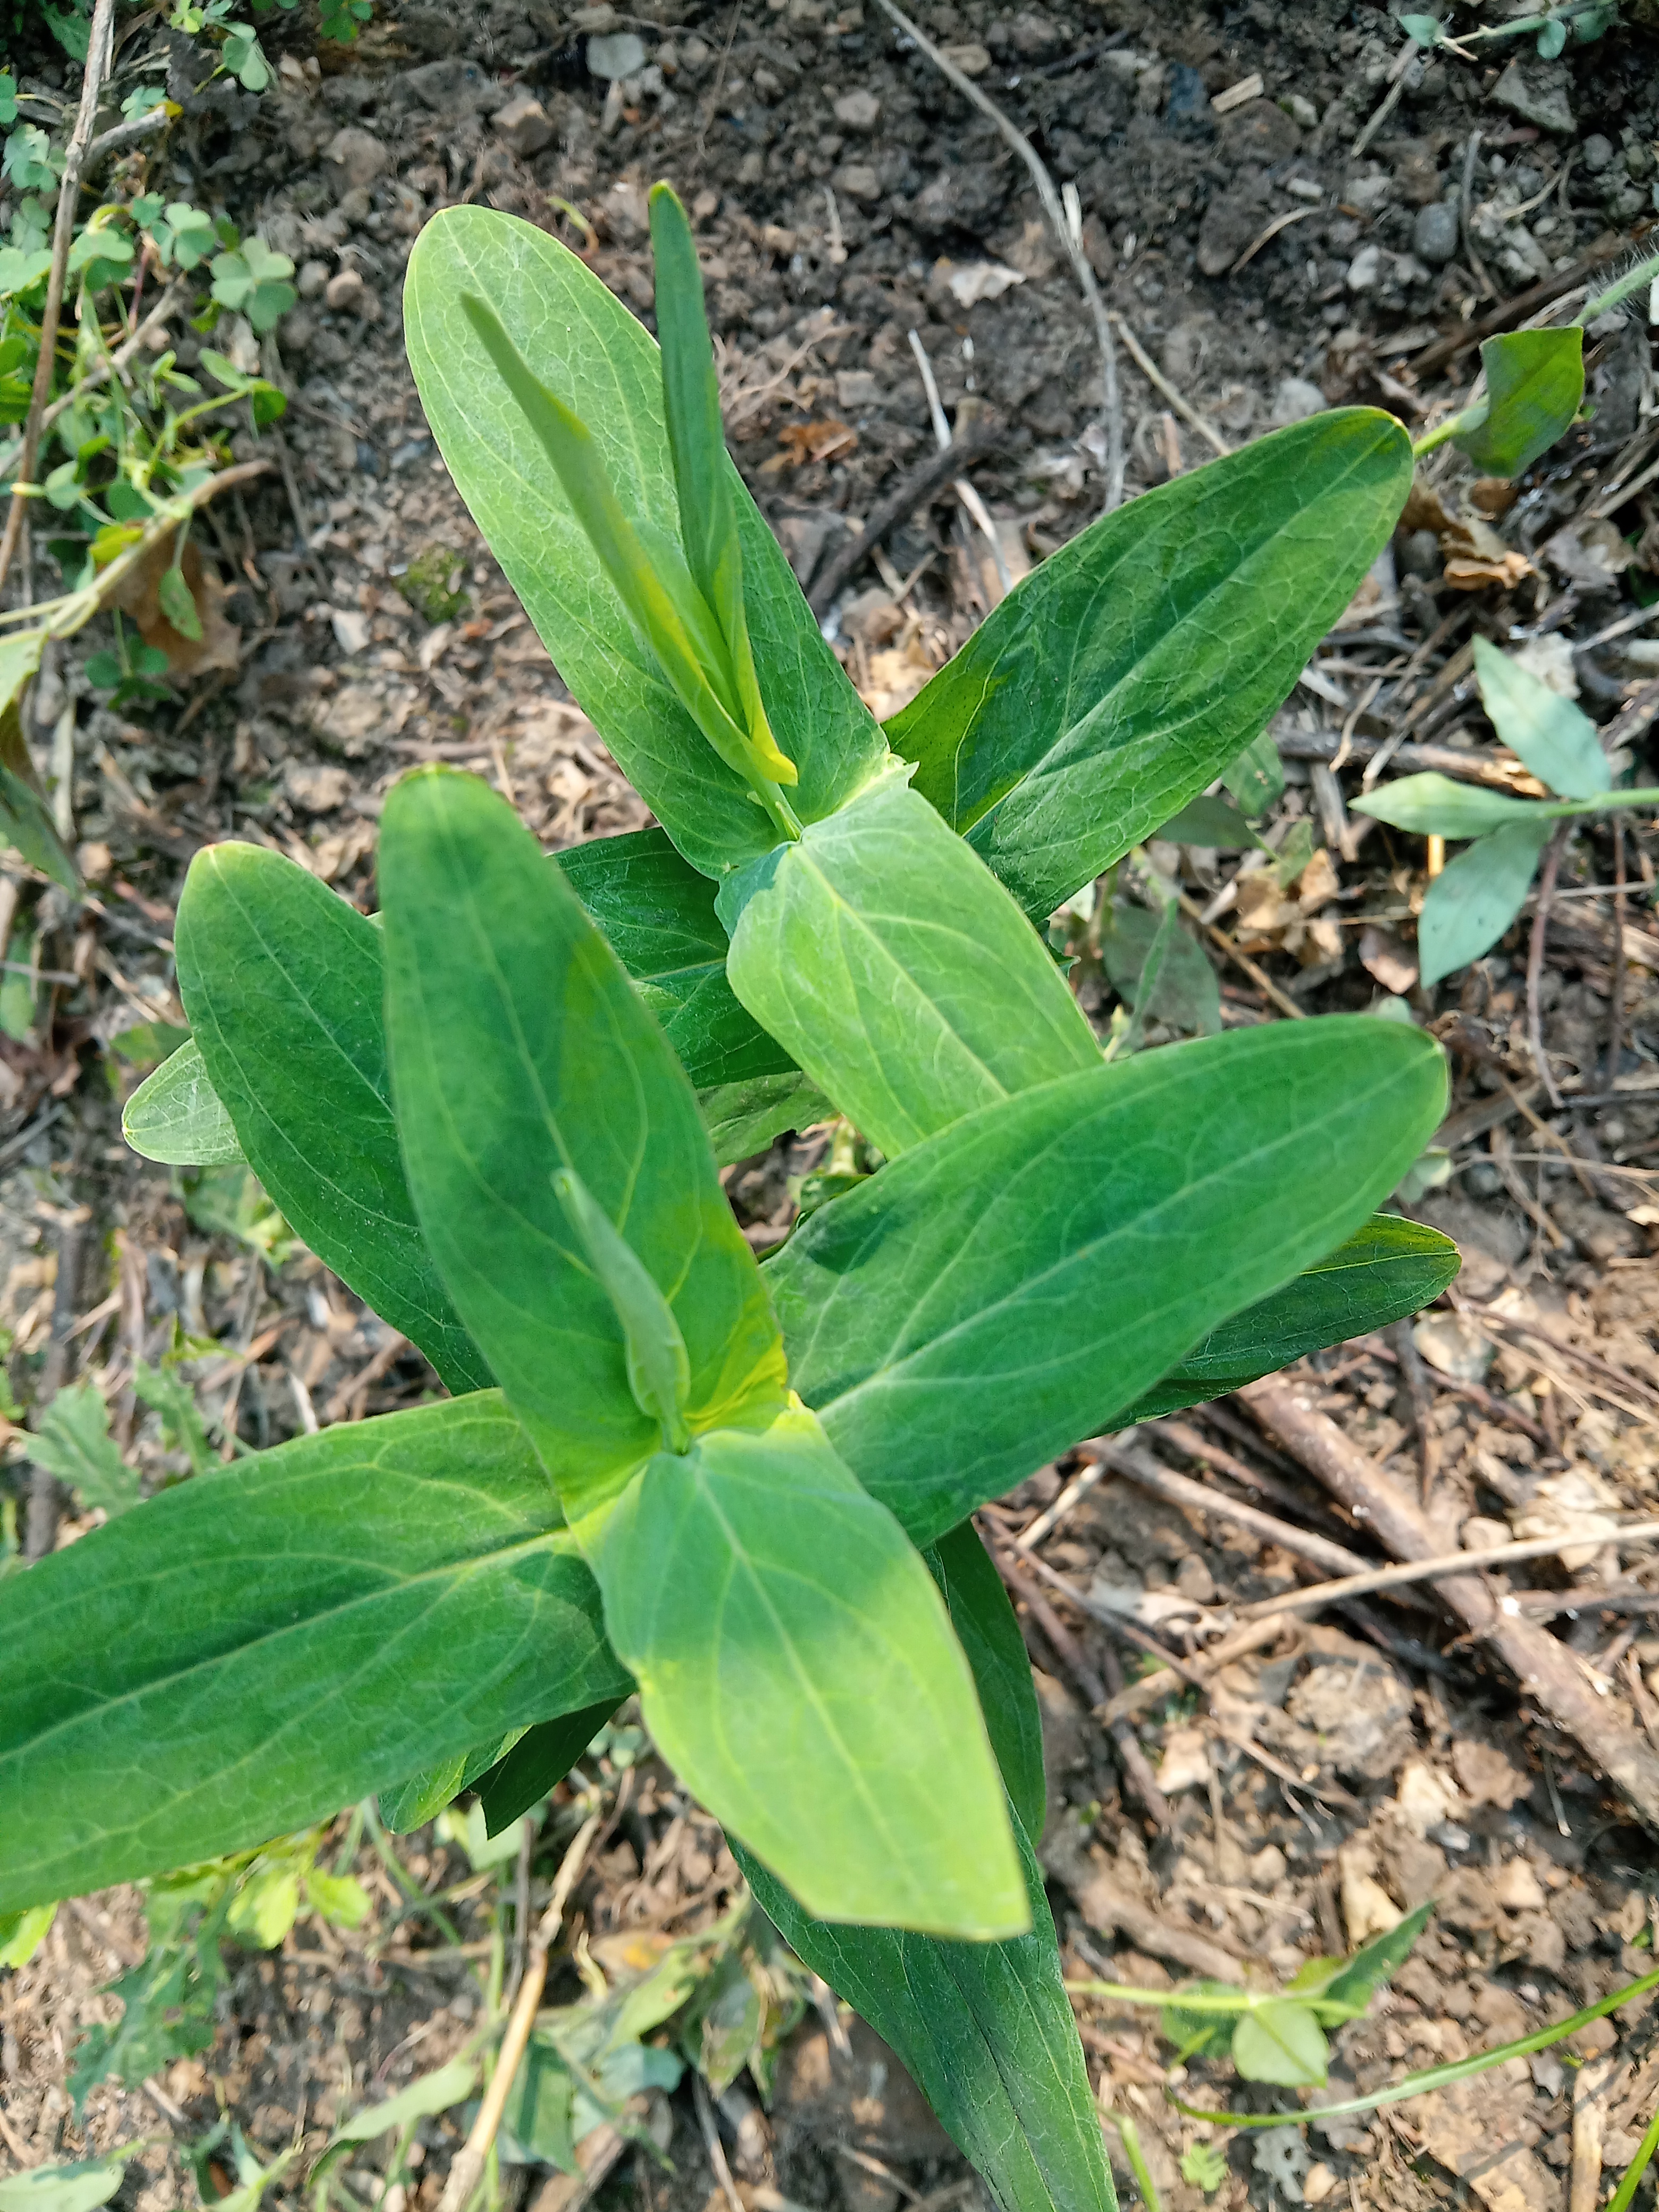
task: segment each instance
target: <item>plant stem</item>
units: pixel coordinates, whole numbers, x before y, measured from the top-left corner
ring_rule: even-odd
[[[1633,2199],[1636,2190],[1659,2145],[1659,2110],[1656,2110],[1635,2154],[1607,2208],[1606,2212],[1626,2212]]]
[[[1640,289],[1644,283],[1659,276],[1659,255],[1654,255],[1641,262],[1602,293],[1586,303],[1574,321],[1582,328]]]
[[[369,1801],[366,1799],[359,1806],[372,1846],[401,1894],[435,1924],[451,1944],[459,1947],[462,1940],[454,1923],[416,1887],[391,1848],[380,1818]]]
[[[1468,418],[1478,410],[1463,410],[1412,443],[1413,460],[1420,459],[1454,438],[1463,430],[1475,426]]]
[[[1175,2006],[1182,2010],[1236,2016],[1252,2008],[1261,2001],[1257,1994],[1242,1988],[1235,1990],[1155,1990],[1097,1980],[1067,1980],[1062,1984],[1068,1993],[1103,1996],[1121,2002],[1158,2008]]]
[[[1142,2150],[1137,2126],[1127,2115],[1103,2108],[1101,2118],[1117,2130],[1136,2185],[1146,2212],[1161,2212],[1161,2202]]]

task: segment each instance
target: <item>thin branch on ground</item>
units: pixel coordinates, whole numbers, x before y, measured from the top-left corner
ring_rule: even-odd
[[[1205,440],[1219,457],[1228,457],[1232,450],[1215,429],[1177,391],[1159,370],[1121,314],[1113,310],[1110,318],[1135,364],[1147,380]]]
[[[1559,1111],[1564,1103],[1543,1044],[1540,998],[1543,958],[1549,915],[1569,826],[1565,821],[1557,826],[1547,847],[1540,872],[1531,929],[1526,979],[1526,996],[1528,1044],[1535,1073],[1545,1085],[1553,1107]]]
[[[597,1811],[583,1823],[561,1863],[550,1900],[531,1939],[528,1960],[483,2100],[464,2146],[453,2160],[440,2203],[439,2212],[463,2212],[478,2185],[505,2111],[507,2096],[526,2046],[546,1980],[550,1948],[560,1929],[567,1905],[605,1816]]]
[[[883,9],[957,91],[989,119],[1027,167],[1052,229],[1073,270],[1091,317],[1102,363],[1103,403],[1107,451],[1105,512],[1114,511],[1123,501],[1125,464],[1121,406],[1115,348],[1105,305],[1081,242],[1069,222],[1048,170],[1028,139],[978,86],[958,69],[892,0],[878,0]]]

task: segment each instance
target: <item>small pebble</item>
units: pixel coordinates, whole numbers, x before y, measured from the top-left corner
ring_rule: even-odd
[[[1445,201],[1434,201],[1420,208],[1413,224],[1412,249],[1422,260],[1437,267],[1451,260],[1458,249],[1460,229],[1457,206]]]

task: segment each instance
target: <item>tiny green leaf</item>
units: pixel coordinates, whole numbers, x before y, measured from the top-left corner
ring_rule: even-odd
[[[1488,394],[1483,416],[1453,434],[1453,441],[1484,472],[1508,478],[1520,475],[1570,428],[1582,403],[1584,387],[1582,329],[1571,326],[1510,332],[1485,341],[1480,349]]]
[[[101,1509],[111,1520],[140,1503],[139,1477],[125,1462],[109,1433],[107,1409],[102,1392],[88,1379],[60,1389],[41,1417],[38,1431],[24,1440],[29,1458],[76,1491],[86,1507]]]
[[[158,598],[161,610],[172,627],[185,638],[199,642],[204,634],[198,607],[180,568],[171,565],[163,570],[158,588]]]
[[[1378,1989],[1384,1986],[1404,1962],[1435,1910],[1433,1901],[1429,1899],[1404,1917],[1394,1929],[1375,1937],[1346,1960],[1317,1994],[1321,2016],[1328,2025],[1364,2014]]]
[[[1232,2035],[1232,2058],[1237,2069],[1243,2079],[1287,2087],[1317,2086],[1326,2080],[1328,2066],[1328,2045],[1312,2007],[1285,1997],[1261,2002],[1239,2017]]]
[[[209,1079],[199,1046],[191,1039],[176,1050],[134,1091],[122,1110],[122,1133],[127,1143],[143,1158],[166,1164],[191,1166],[242,1164],[245,1157],[234,1123]]]
[[[1222,781],[1246,815],[1260,817],[1267,813],[1284,793],[1285,778],[1277,745],[1269,730],[1262,730],[1221,773]]]
[[[1261,841],[1244,815],[1219,798],[1201,795],[1188,801],[1180,811],[1151,834],[1158,839],[1182,845],[1219,849],[1246,849],[1261,845]]]
[[[1592,799],[1612,789],[1612,769],[1592,722],[1574,702],[1552,689],[1482,635],[1474,639],[1474,665],[1484,705],[1499,738],[1550,790],[1566,799]]]
[[[1424,989],[1487,951],[1521,912],[1552,827],[1548,819],[1514,820],[1480,838],[1453,860],[1431,884],[1418,924],[1419,971]]]
[[[554,1189],[592,1270],[609,1298],[624,1335],[629,1384],[639,1410],[659,1425],[665,1450],[683,1453],[690,1447],[690,1431],[684,1414],[691,1386],[686,1346],[672,1309],[647,1270],[574,1170],[562,1169],[553,1172]]]

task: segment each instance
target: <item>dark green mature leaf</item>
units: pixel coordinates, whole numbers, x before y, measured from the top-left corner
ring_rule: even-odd
[[[973,1673],[990,1740],[1017,1815],[1029,1836],[1040,1838],[1046,1821],[1047,1796],[1041,1719],[1030,1658],[1007,1592],[971,1522],[964,1522],[939,1539],[924,1556],[944,1595],[951,1619]]]
[[[704,1432],[687,1453],[658,1452],[629,1486],[605,1526],[593,1553],[612,1645],[637,1679],[646,1726],[673,1769],[729,1832],[741,1837],[811,1912],[828,1919],[904,1927],[981,1942],[1022,1932],[1029,1923],[1025,1887],[1010,1832],[1006,1798],[967,1665],[937,1589],[890,1511],[865,1492],[829,1445],[815,1416],[784,1411],[767,1428]]]
[[[241,1848],[307,1825],[428,1764],[566,1707],[627,1694],[628,1681],[603,1639],[598,1593],[525,1434],[494,1393],[311,1435],[178,1487],[0,1584],[0,1633],[9,1660],[0,1721],[0,1803],[5,1807],[0,1912]]]
[[[483,1388],[491,1378],[441,1284],[414,1215],[392,1115],[382,1013],[383,967],[380,931],[299,865],[262,848],[228,842],[204,849],[192,862],[179,910],[176,936],[179,988],[208,1079],[233,1121],[242,1151],[279,1208],[313,1251],[386,1320],[420,1346],[453,1390]]]
[[[1566,799],[1592,799],[1613,787],[1612,769],[1592,721],[1573,701],[1557,692],[1482,635],[1473,639],[1475,671],[1484,705],[1499,738],[1550,790]]]
[[[1237,1390],[1261,1376],[1277,1371],[1308,1353],[1384,1327],[1431,1303],[1455,1277],[1461,1262],[1456,1244],[1438,1231],[1407,1219],[1380,1213],[1333,1252],[1279,1289],[1225,1321],[1115,1419],[1125,1427]]]
[[[1398,779],[1352,801],[1355,810],[1409,832],[1460,839],[1480,837],[1509,825],[1545,824],[1580,810],[1571,802],[1529,799],[1455,781],[1432,771]]]
[[[582,1756],[617,1708],[617,1699],[608,1698],[533,1726],[515,1741],[495,1765],[478,1778],[477,1787],[487,1835],[494,1838],[552,1790]]]
[[[447,209],[422,231],[410,258],[404,297],[408,350],[428,418],[454,477],[568,684],[595,721],[626,774],[689,860],[711,877],[771,848],[776,831],[741,779],[716,756],[662,676],[596,560],[546,454],[500,380],[460,302],[469,292],[492,304],[536,374],[588,425],[624,514],[644,536],[678,510],[657,347],[631,314],[572,253],[530,224],[484,209]],[[886,751],[881,734],[823,639],[780,549],[728,460],[728,483],[738,520],[748,628],[773,734],[800,773],[789,802],[805,821],[831,812],[878,770]]]
[[[1570,428],[1582,402],[1584,387],[1582,328],[1571,326],[1510,332],[1486,341],[1480,349],[1488,391],[1483,416],[1455,434],[1453,441],[1485,473],[1509,478],[1521,474]]]
[[[890,1158],[966,1113],[1052,1078],[1098,1064],[1099,1048],[1063,977],[1006,893],[918,794],[893,775],[722,887],[719,911],[733,926],[728,970],[736,994],[839,1107]]]
[[[788,1346],[792,1380],[860,1479],[923,1544],[1079,1437],[1107,1427],[1224,1319],[1267,1296],[1355,1232],[1414,1158],[1445,1110],[1445,1066],[1436,1042],[1416,1029],[1358,1016],[1276,1025],[1172,1047],[1048,1085],[971,1116],[813,1214],[765,1271]]]
[[[717,1088],[794,1072],[787,1054],[737,1000],[726,979],[726,934],[716,915],[714,887],[679,854],[664,831],[654,829],[592,842],[555,856],[589,913],[634,981],[698,1090]]]
[[[671,1304],[688,1350],[693,1429],[731,1418],[758,1391],[776,1400],[783,1384],[782,1351],[760,1273],[726,1202],[690,1085],[570,887],[505,803],[474,776],[423,769],[395,787],[384,811],[379,867],[386,922],[387,1030],[404,1161],[428,1243],[457,1306],[531,1431],[574,1519],[605,1503],[658,1445],[658,1431],[629,1394],[623,1330],[554,1190],[555,1171],[574,1169]]]
[[[1041,1874],[1023,1826],[1016,1826],[1033,1925],[1024,1936],[996,1943],[961,1943],[881,1929],[831,1926],[807,1916],[785,1889],[736,1841],[732,1848],[757,1899],[793,1950],[873,2027],[898,2056],[952,2137],[986,2180],[1001,2212],[1116,2212],[1117,2203],[1070,2002],[1062,1986],[1057,1943]]]
[[[200,1166],[245,1164],[245,1157],[233,1122],[209,1077],[199,1048],[192,1038],[179,1047],[132,1092],[122,1111],[122,1133],[129,1146],[143,1158],[169,1164]]]
[[[1548,817],[1511,822],[1474,842],[1452,860],[1431,884],[1417,926],[1420,979],[1425,989],[1488,951],[1521,912],[1553,825]]]
[[[1388,539],[1412,481],[1410,443],[1395,419],[1370,410],[1326,412],[1157,489],[1088,528],[1020,584],[888,729],[895,750],[919,763],[916,786],[1002,878],[1028,914],[1044,915],[1197,796],[1259,733]]]

